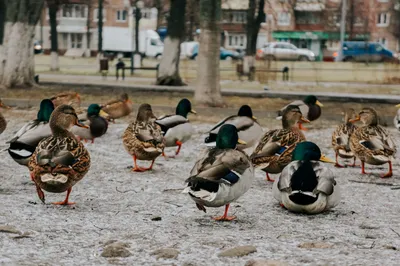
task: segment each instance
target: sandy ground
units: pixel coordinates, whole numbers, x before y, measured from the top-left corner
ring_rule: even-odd
[[[208,208],[207,214],[198,210],[189,196],[180,193],[199,152],[203,148],[202,141],[210,124],[195,124],[196,133],[190,141],[184,144],[181,155],[175,159],[158,159],[152,173],[131,173],[132,160],[123,148],[121,136],[127,125],[127,120],[110,125],[108,133],[93,144],[86,144],[92,159],[91,169],[84,179],[73,188],[71,199],[76,205],[67,207],[53,206],[50,202],[64,199],[65,194],[46,193],[47,205],[41,203],[29,178],[27,169],[18,165],[4,152],[0,153],[0,173],[2,181],[0,185],[0,265],[106,265],[110,264],[129,265],[243,265],[252,258],[263,258],[293,265],[398,265],[400,257],[399,190],[394,190],[389,186],[355,183],[348,180],[359,180],[400,184],[399,161],[394,162],[394,178],[382,180],[376,175],[387,170],[386,167],[367,167],[373,175],[361,177],[359,168],[334,169],[343,195],[341,203],[332,211],[323,214],[311,216],[292,214],[279,207],[272,196],[272,184],[265,181],[263,172],[256,172],[256,177],[251,189],[231,206],[231,213],[239,218],[232,222],[215,222],[209,217],[223,214],[223,208]],[[7,112],[8,128],[0,137],[0,148],[25,121],[34,117],[34,112],[17,111]],[[330,138],[333,128],[311,130],[306,133],[307,138],[319,144],[323,151],[333,158],[333,152],[330,147]],[[106,258],[101,256],[105,246],[115,240],[123,244],[130,253],[126,258]],[[258,251],[243,257],[227,258],[217,257],[221,251],[241,245],[254,245]],[[180,252],[176,259],[158,259],[150,253],[161,248],[173,248]],[[21,232],[7,233],[6,224]],[[391,129],[399,147],[399,133]]]

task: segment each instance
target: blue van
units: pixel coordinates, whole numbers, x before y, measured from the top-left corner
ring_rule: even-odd
[[[397,54],[387,49],[381,44],[377,42],[350,41],[348,41],[343,43],[343,57],[342,61],[347,62],[380,62],[393,61],[397,61]],[[336,61],[338,55],[337,51],[334,55]]]

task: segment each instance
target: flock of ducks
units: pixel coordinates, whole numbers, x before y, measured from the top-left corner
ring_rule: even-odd
[[[250,187],[254,178],[254,168],[264,171],[268,181],[273,181],[273,195],[282,206],[290,211],[314,214],[330,209],[338,204],[340,196],[334,176],[325,163],[334,163],[338,167],[345,167],[339,163],[339,158],[353,159],[352,167],[356,166],[356,157],[361,161],[362,173],[365,174],[365,163],[373,165],[389,164],[389,171],[381,177],[392,177],[392,160],[396,153],[396,146],[387,131],[378,124],[378,115],[373,108],[364,108],[358,114],[352,109],[347,110],[344,115],[345,121],[334,130],[332,137],[332,146],[336,155],[336,162],[324,156],[316,144],[307,140],[302,130],[308,130],[302,125],[320,118],[322,105],[315,96],[310,95],[302,101],[295,101],[279,110],[277,119],[282,120],[282,128],[263,132],[249,105],[243,105],[236,114],[225,118],[210,129],[204,142],[208,148],[203,151],[190,173],[190,177],[186,180],[187,186],[183,191],[193,199],[198,209],[206,212],[206,207],[216,207],[225,206],[224,215],[213,219],[222,221],[233,220],[235,216],[228,216],[229,204],[244,194]],[[74,92],[67,92],[42,101],[36,119],[25,124],[8,143],[8,154],[19,164],[27,166],[41,202],[45,203],[45,196],[43,191],[55,193],[67,192],[65,200],[54,204],[67,205],[74,203],[68,200],[72,187],[86,175],[91,165],[90,155],[83,143],[102,136],[107,132],[109,122],[128,115],[133,111],[133,104],[125,93],[117,99],[103,105],[91,104],[85,113],[77,114],[80,103],[80,95]],[[129,124],[123,134],[123,146],[132,157],[134,165],[131,171],[142,172],[151,170],[158,156],[170,157],[164,153],[166,147],[177,147],[175,156],[179,154],[183,143],[190,139],[194,131],[188,117],[190,113],[196,114],[189,99],[182,99],[177,105],[175,114],[159,117],[155,116],[150,105],[146,103],[140,105],[135,121]],[[0,113],[0,134],[6,129],[6,121]],[[396,128],[400,126],[400,112],[394,119]],[[148,167],[139,166],[138,161],[151,161]],[[270,174],[281,174],[274,181]],[[358,127],[353,123],[361,120],[362,126]],[[0,106],[7,108],[0,100]]]

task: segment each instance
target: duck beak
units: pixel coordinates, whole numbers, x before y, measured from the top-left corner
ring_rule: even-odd
[[[253,121],[254,120],[257,120],[257,117],[256,116],[252,116]]]
[[[357,114],[356,118],[352,119],[349,120],[349,122],[353,123],[359,121],[360,121],[360,116],[358,115]]]
[[[90,127],[79,122],[79,120],[76,120],[76,121],[75,125],[79,127],[86,128],[88,129]]]
[[[310,123],[310,121],[303,116],[300,118],[300,120],[301,122],[306,123]]]
[[[190,113],[197,114],[197,112],[196,111],[192,109],[190,112]]]
[[[318,160],[320,161],[328,163],[333,163],[334,165],[335,161],[333,161],[333,160],[329,158],[324,155],[321,155],[320,159]]]
[[[398,104],[394,107],[400,108],[400,104]]]
[[[238,139],[238,144],[246,145],[247,143],[244,141],[240,139]]]
[[[317,105],[321,107],[323,107],[323,104],[317,100],[316,102],[316,106]]]
[[[102,110],[100,110],[99,115],[104,118],[107,119],[109,118],[109,114]]]

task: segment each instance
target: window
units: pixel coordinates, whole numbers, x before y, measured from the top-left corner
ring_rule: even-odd
[[[296,12],[296,17],[295,15],[296,23],[299,24],[319,24],[320,22],[320,16],[319,12]]]
[[[246,45],[246,37],[245,35],[237,34],[238,35],[234,34],[233,35],[229,35],[228,40],[228,46],[231,47],[240,48],[244,48]]]
[[[87,10],[86,5],[74,4],[68,4],[62,6],[62,17],[65,18],[86,18],[87,16]]]
[[[127,11],[125,10],[118,10],[117,13],[117,18],[116,20],[120,22],[123,22],[127,20]]]
[[[290,20],[291,16],[290,13],[286,12],[281,12],[279,13],[278,14],[278,19],[277,24],[281,26],[289,26],[290,24]]]
[[[97,22],[98,20],[98,10],[97,8],[93,10],[93,21]],[[106,21],[106,9],[103,9],[102,16],[103,14],[103,21]]]
[[[62,48],[67,49],[68,49],[68,33],[62,33]]]
[[[140,10],[142,11],[141,12],[142,18],[147,19],[151,19],[152,17],[152,13],[153,13],[152,9],[148,8],[144,8]]]
[[[232,22],[235,23],[246,23],[247,21],[247,15],[245,11],[238,11],[236,12],[232,12],[231,19]]]
[[[81,33],[71,33],[71,48],[81,49],[82,48],[82,44],[83,34]]]
[[[382,46],[386,48],[387,46],[387,42],[386,38],[378,38],[377,42],[381,44],[382,44]],[[377,47],[376,49],[378,51],[379,51]]]
[[[388,26],[389,24],[389,14],[387,13],[380,13],[378,14],[378,18],[377,25],[380,26]]]

